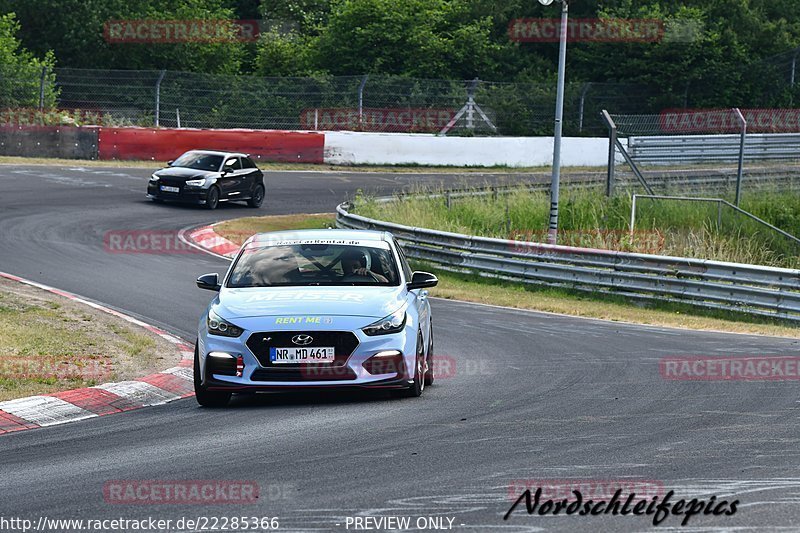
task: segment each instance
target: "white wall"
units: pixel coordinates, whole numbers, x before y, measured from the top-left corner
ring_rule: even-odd
[[[325,132],[325,164],[409,164],[453,166],[495,166],[502,165],[512,167],[546,166],[552,164],[553,137],[447,137],[424,134],[347,132]],[[585,138],[565,137],[562,142],[562,166],[594,166],[603,167],[607,165],[608,138]]]

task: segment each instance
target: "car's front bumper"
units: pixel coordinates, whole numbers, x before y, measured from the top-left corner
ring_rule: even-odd
[[[194,189],[182,188],[179,193],[161,191],[157,184],[149,183],[147,190],[147,198],[154,199],[202,205],[206,203],[207,194],[207,190],[198,188]]]
[[[393,389],[406,388],[413,384],[413,371],[416,354],[416,324],[409,320],[404,330],[396,334],[368,336],[359,329],[324,329],[312,326],[302,330],[292,326],[248,329],[237,339],[209,334],[202,320],[198,332],[198,351],[203,385],[210,390],[225,390],[233,392],[268,391],[299,389]],[[320,340],[318,346],[334,345],[336,349],[335,363],[305,364],[274,364],[269,361],[264,348],[253,342],[254,338],[282,338],[275,346],[292,347],[286,341],[290,336],[306,333],[321,339],[334,333],[352,337],[352,347],[341,343]],[[372,366],[366,362],[379,352],[400,352],[396,357],[386,361],[385,365]],[[352,322],[352,317],[336,317],[335,322]],[[362,318],[358,321],[363,326],[370,322]],[[244,367],[237,371],[236,360]],[[217,352],[214,357],[208,355]]]

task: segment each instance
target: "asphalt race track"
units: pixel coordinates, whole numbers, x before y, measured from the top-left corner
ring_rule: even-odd
[[[481,531],[641,531],[653,529],[651,517],[527,516],[522,505],[506,522],[502,517],[510,507],[509,486],[517,480],[648,480],[675,491],[675,499],[702,496],[741,501],[735,516],[696,516],[683,528],[679,517],[669,516],[659,530],[800,529],[800,430],[797,381],[667,381],[659,376],[658,359],[668,356],[798,355],[797,340],[668,330],[434,300],[436,354],[453,359],[454,375],[441,377],[420,399],[396,400],[384,394],[258,396],[239,398],[224,410],[199,409],[193,398],[128,413],[0,436],[0,516],[66,518],[279,517],[281,531],[344,531],[347,516],[450,517],[455,529]],[[266,203],[260,211],[228,204],[213,212],[191,207],[152,204],[144,198],[148,169],[74,167],[0,166],[0,269],[88,297],[141,317],[192,342],[194,327],[211,295],[194,287],[196,275],[226,269],[225,261],[203,254],[114,254],[104,248],[104,235],[110,230],[176,230],[190,225],[262,213],[327,212],[358,189],[383,192],[441,181],[441,176],[295,172],[268,173]],[[247,505],[113,505],[103,499],[103,485],[112,480],[192,480],[253,480],[260,486],[259,502]]]

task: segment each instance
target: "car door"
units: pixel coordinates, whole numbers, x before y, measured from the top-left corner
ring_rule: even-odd
[[[242,196],[246,196],[249,197],[253,192],[256,182],[257,173],[259,172],[254,163],[247,157],[240,157],[242,170],[240,171],[242,175],[241,188]]]
[[[218,182],[221,194],[221,198],[226,199],[234,199],[238,196],[242,196],[241,185],[241,162],[238,156],[228,156],[223,166],[223,172],[218,180]]]

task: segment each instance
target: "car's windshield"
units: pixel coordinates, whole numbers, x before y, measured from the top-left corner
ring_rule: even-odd
[[[245,249],[234,265],[227,284],[230,288],[285,286],[306,286],[310,285],[341,286],[363,285],[394,286],[399,284],[399,277],[396,262],[387,244],[385,248],[347,244],[322,244],[303,241],[297,243],[269,245],[255,244]]]
[[[219,155],[210,154],[199,152],[190,151],[182,155],[171,164],[172,167],[180,167],[210,171],[218,171],[222,163],[223,157]]]

